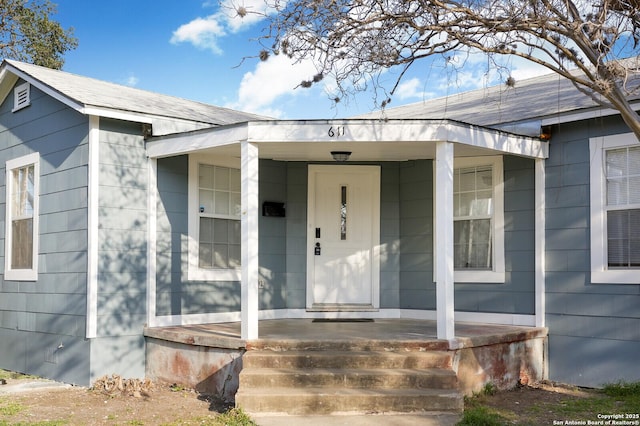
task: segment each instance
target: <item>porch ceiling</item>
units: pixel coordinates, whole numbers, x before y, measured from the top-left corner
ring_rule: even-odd
[[[192,153],[207,153],[225,156],[240,157],[240,143],[246,141],[259,144],[259,158],[289,161],[333,161],[330,152],[336,150],[352,152],[349,162],[370,161],[400,161],[435,158],[435,142],[446,141],[455,143],[454,156],[459,157],[490,155],[506,153],[534,158],[546,158],[548,154],[547,143],[535,138],[520,136],[450,121],[416,120],[392,120],[388,121],[366,120],[318,120],[314,121],[261,121],[244,123],[166,137],[154,138],[147,142],[147,154],[153,158]]]

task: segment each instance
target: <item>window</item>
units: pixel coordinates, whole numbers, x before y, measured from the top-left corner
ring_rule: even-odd
[[[590,146],[592,162],[591,167],[591,247],[592,281],[598,283],[640,283],[640,219],[640,146],[633,135],[617,135],[604,138],[595,138],[590,141]]]
[[[38,228],[39,182],[39,154],[36,153],[6,162],[6,180],[5,263],[5,280],[33,281],[37,280],[38,248]]]
[[[14,88],[14,106],[12,112],[17,111],[30,105],[30,83],[24,83],[19,85]]]
[[[456,160],[454,175],[454,265],[456,282],[504,282],[504,258],[502,161],[500,156],[475,159],[462,159]]]
[[[236,165],[220,159],[190,156],[189,233],[190,237],[189,272],[189,280],[228,281],[240,281],[241,253],[240,193],[241,188],[240,171]]]

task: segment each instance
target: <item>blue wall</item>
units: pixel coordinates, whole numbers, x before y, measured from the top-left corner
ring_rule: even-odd
[[[12,92],[0,107],[0,159],[2,190],[0,197],[0,216],[5,217],[5,161],[34,152],[40,152],[40,237],[38,282],[17,282],[5,281],[3,275],[0,284],[0,367],[74,383],[89,384],[90,343],[84,339],[85,329],[87,266],[87,201],[88,119],[47,96],[31,86],[31,105],[14,113]],[[4,219],[0,231],[2,235],[0,268],[4,268]]]
[[[572,124],[553,129],[549,157],[546,164],[546,227],[546,318],[549,331],[549,373],[550,379],[585,386],[597,386],[620,380],[640,380],[638,364],[640,349],[640,285],[590,284],[590,245],[589,228],[590,166],[589,137],[630,132],[619,119],[606,119]]]

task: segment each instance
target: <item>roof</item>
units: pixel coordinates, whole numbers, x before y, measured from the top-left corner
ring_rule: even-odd
[[[541,125],[572,121],[580,117],[586,118],[585,114],[597,111],[598,116],[616,114],[617,111],[609,110],[599,105],[590,97],[576,89],[572,82],[556,73],[552,73],[515,82],[515,86],[499,85],[434,99],[428,99],[415,103],[366,114],[367,118],[381,117],[391,119],[450,119],[476,125],[507,130],[522,134],[539,134]],[[632,101],[637,100],[639,96],[629,97]]]
[[[46,92],[85,114],[90,112],[100,116],[100,111],[111,111],[186,120],[213,125],[224,125],[253,120],[262,120],[266,117],[156,93],[39,66],[12,60],[4,60],[0,69],[0,79],[3,79],[8,71],[30,82]]]

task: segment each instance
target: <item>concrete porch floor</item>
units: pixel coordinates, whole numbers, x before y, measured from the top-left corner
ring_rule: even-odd
[[[241,322],[145,328],[144,336],[153,338],[191,345],[231,349],[256,349],[280,345],[287,347],[309,348],[324,343],[346,342],[351,345],[390,344],[426,349],[452,350],[532,339],[546,336],[546,328],[457,322],[455,326],[455,338],[449,341],[437,339],[436,322],[429,320],[403,319],[347,320],[279,319],[274,320],[260,320],[259,325],[259,339],[247,342],[241,339],[240,334]]]

